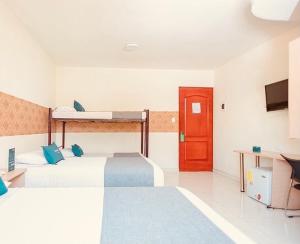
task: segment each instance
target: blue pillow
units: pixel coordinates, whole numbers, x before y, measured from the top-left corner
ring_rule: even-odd
[[[80,157],[84,154],[82,149],[79,145],[75,144],[73,145],[72,146],[72,150],[73,154],[77,157]]]
[[[43,152],[46,159],[49,164],[56,164],[60,161],[65,159],[64,158],[62,154],[59,149],[55,143],[52,144],[48,146],[43,146]]]
[[[77,112],[85,112],[85,109],[84,108],[78,101],[74,100],[74,107]]]
[[[5,194],[5,192],[6,194],[8,190],[1,177],[0,178],[0,196]]]

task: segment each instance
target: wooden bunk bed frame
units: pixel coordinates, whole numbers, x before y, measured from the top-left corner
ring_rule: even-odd
[[[52,113],[53,112],[52,108],[49,108],[48,121],[48,144],[49,146],[52,142],[52,121],[58,121],[62,122],[62,148],[65,148],[66,135],[66,128],[67,122],[92,122],[113,123],[140,123],[141,127],[141,137],[140,150],[141,154],[148,158],[149,154],[149,121],[150,113],[148,109],[144,109],[146,110],[142,111],[146,113],[146,118],[144,119],[71,119],[57,118],[53,118]]]

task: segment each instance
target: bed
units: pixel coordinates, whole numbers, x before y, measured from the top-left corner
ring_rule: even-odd
[[[87,120],[128,120],[139,121],[146,120],[147,116],[146,112],[142,111],[141,112],[129,111],[116,111],[112,112],[104,111],[88,111],[84,112],[70,111],[60,111],[54,110],[52,113],[52,118],[56,120]]]
[[[17,156],[16,161],[17,161],[16,168],[26,168],[27,170],[25,177],[25,187],[110,187],[114,187],[163,186],[164,184],[164,174],[161,168],[151,160],[140,154],[133,156],[129,154],[115,154],[116,157],[100,157],[94,154],[94,156],[76,157],[65,157],[65,160],[61,161],[56,165],[47,164],[43,156],[41,151],[37,151]],[[29,161],[31,157],[33,161]]]
[[[247,237],[198,198],[190,192],[182,188],[166,187],[148,188],[138,188],[48,188],[44,189],[36,188],[28,188],[10,189],[8,193],[0,197],[0,228],[1,232],[0,243],[11,244],[54,244],[63,244],[67,243],[78,244],[110,244],[121,243],[125,244],[142,243],[158,243],[169,244],[195,243],[199,244],[204,243],[244,243],[254,243]]]
[[[150,115],[150,111],[146,109],[143,111],[91,111],[77,112],[74,108],[64,107],[59,107],[53,110],[49,107],[48,126],[48,146],[52,143],[52,132],[53,121],[61,122],[62,126],[62,148],[65,148],[66,134],[66,128],[68,122],[88,122],[111,123],[136,123],[140,124],[141,128],[140,153],[147,157],[149,156],[149,137]]]

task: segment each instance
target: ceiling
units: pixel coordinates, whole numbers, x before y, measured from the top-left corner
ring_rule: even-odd
[[[269,39],[299,25],[300,21],[281,22],[264,21],[253,16],[250,11],[250,0],[25,0],[0,0],[5,2],[21,20],[54,60],[58,65],[71,66],[92,66],[138,68],[196,69],[212,69],[222,64],[228,60]],[[139,49],[129,52],[123,50],[127,42],[139,44]]]

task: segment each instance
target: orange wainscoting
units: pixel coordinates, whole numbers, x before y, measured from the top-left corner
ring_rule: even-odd
[[[28,135],[33,134],[38,134],[47,133],[48,123],[48,110],[47,108],[24,100],[4,93],[0,91],[0,136]]]

